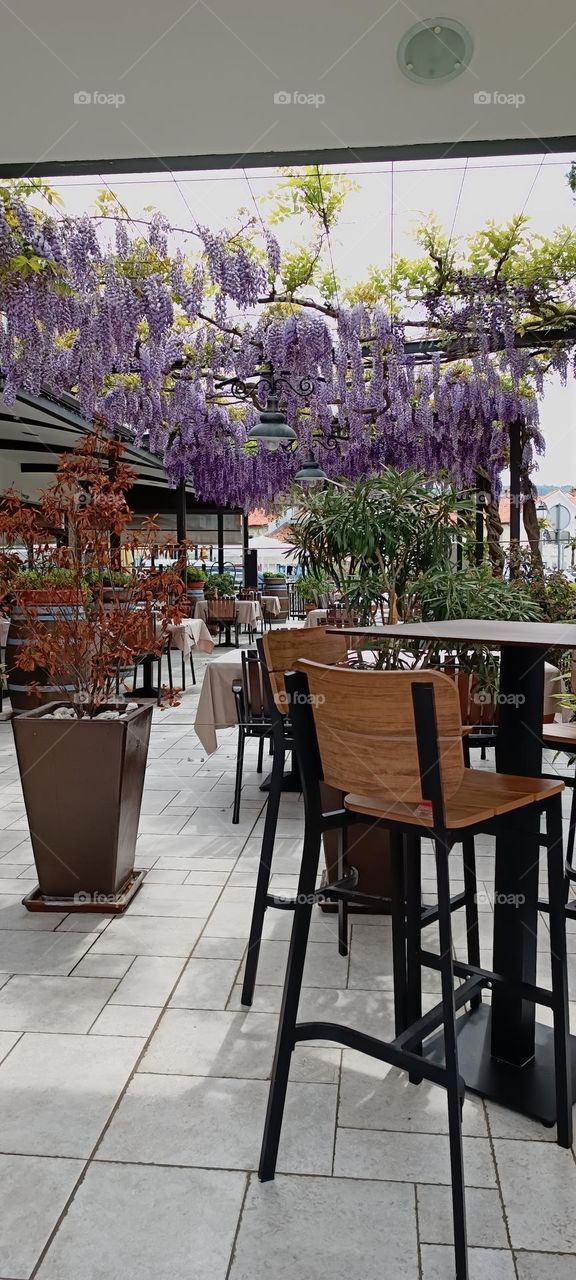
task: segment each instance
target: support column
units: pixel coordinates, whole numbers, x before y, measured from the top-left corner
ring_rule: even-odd
[[[217,530],[218,552],[218,573],[224,573],[224,516],[223,511],[219,508],[217,515]]]
[[[523,441],[522,436],[522,421],[516,421],[509,427],[510,451],[510,576],[513,580],[519,576],[519,557],[521,522],[521,469]]]
[[[181,545],[186,539],[187,510],[186,507],[186,485],[183,480],[177,487],[175,492],[176,498],[176,520],[177,542]]]

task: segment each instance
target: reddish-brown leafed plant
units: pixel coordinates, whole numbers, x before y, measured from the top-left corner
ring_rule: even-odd
[[[71,697],[78,716],[93,717],[113,696],[118,671],[133,667],[136,659],[145,655],[158,656],[166,647],[169,623],[178,622],[186,612],[182,570],[186,551],[182,546],[182,562],[165,571],[151,567],[162,540],[157,523],[152,518],[136,522],[126,496],[135,482],[135,473],[122,459],[122,444],[95,429],[74,451],[61,457],[55,479],[34,507],[11,489],[0,496],[0,596],[20,608],[29,638],[19,652],[18,665],[25,670],[43,669],[65,698]],[[37,603],[51,604],[51,623],[39,621]]]

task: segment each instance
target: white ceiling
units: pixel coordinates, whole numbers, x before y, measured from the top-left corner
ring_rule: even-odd
[[[576,57],[576,11],[571,0],[432,0],[418,12],[405,0],[173,0],[13,0],[12,5],[0,4],[0,171],[37,165],[39,172],[55,174],[62,162],[88,169],[133,160],[149,171],[166,158],[189,161],[218,156],[221,163],[265,163],[271,153],[293,161],[321,150],[369,159],[364,149],[426,144],[449,156],[471,152],[495,141],[523,140],[527,148],[545,152],[549,140],[575,135],[574,76]],[[419,18],[436,16],[436,1],[443,15],[458,18],[472,34],[476,48],[469,70],[449,83],[425,87],[406,80],[396,64],[396,50],[402,34]],[[274,93],[284,91],[324,96],[321,105],[276,105]],[[478,91],[526,97],[519,106],[474,103]],[[75,103],[74,95],[81,91],[125,97],[121,105]]]

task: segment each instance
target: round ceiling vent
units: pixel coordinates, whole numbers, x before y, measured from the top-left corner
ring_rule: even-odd
[[[473,40],[468,31],[457,21],[451,18],[434,18],[423,20],[412,26],[403,37],[398,47],[398,62],[401,69],[408,78],[418,83],[446,82],[459,76],[468,65],[473,53]]]

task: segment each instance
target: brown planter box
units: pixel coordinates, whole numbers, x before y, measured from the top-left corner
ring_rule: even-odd
[[[114,899],[132,877],[153,707],[143,705],[122,720],[47,720],[46,713],[65,703],[57,702],[25,713],[12,721],[14,736],[41,896],[62,899],[78,899],[80,908],[93,895]],[[97,909],[106,912],[106,902]]]

